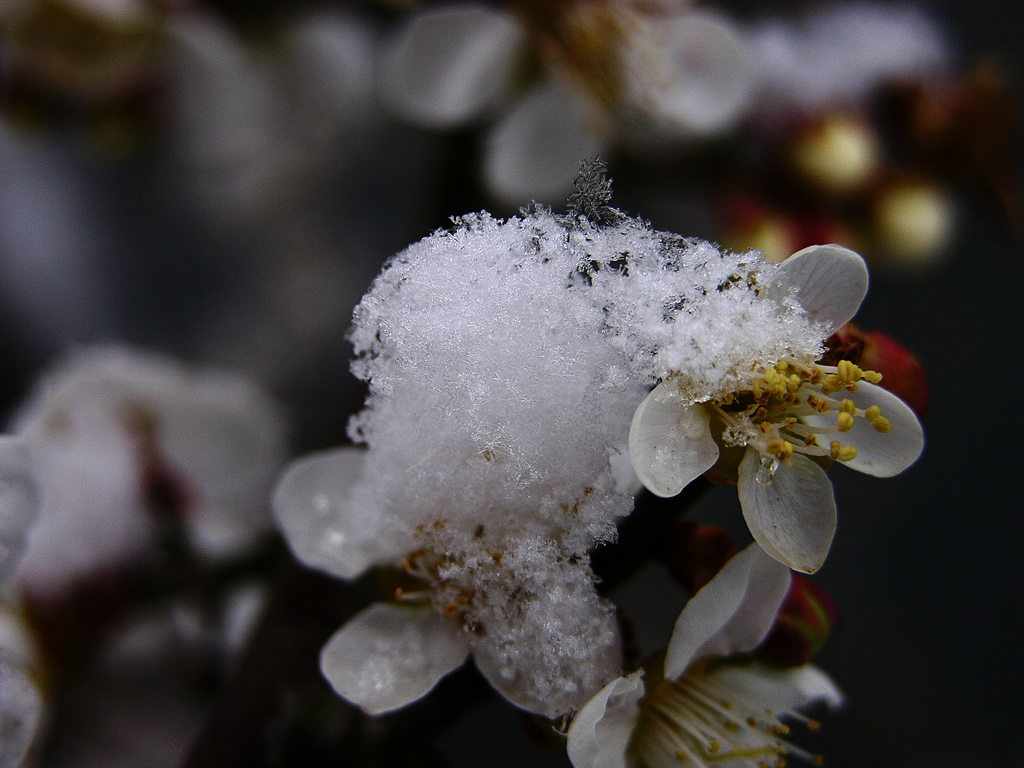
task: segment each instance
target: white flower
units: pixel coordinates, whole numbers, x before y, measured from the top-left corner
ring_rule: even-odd
[[[677,620],[662,665],[621,677],[608,684],[578,712],[568,732],[568,754],[575,768],[675,768],[681,765],[782,766],[784,754],[804,754],[785,739],[791,720],[816,725],[795,711],[817,700],[836,706],[842,696],[826,674],[811,666],[784,670],[769,667],[741,655],[754,650],[769,632],[790,585],[790,571],[767,557],[755,544],[734,557],[687,604]]]
[[[474,4],[435,7],[415,14],[397,35],[384,58],[380,91],[385,102],[398,114],[429,128],[452,128],[494,112],[503,113],[488,138],[485,161],[486,181],[495,194],[514,203],[531,198],[552,201],[567,193],[580,161],[596,155],[616,140],[663,141],[714,134],[731,126],[749,102],[753,76],[740,36],[726,20],[710,12],[691,10],[685,2],[657,6],[618,0],[569,2],[521,3],[508,12]],[[523,75],[531,65],[540,72],[523,91]]]
[[[914,413],[898,398],[876,384],[882,377],[844,361],[837,367],[817,365],[805,359],[784,357],[777,360],[749,360],[749,378],[740,388],[711,399],[694,401],[686,395],[686,374],[668,374],[634,413],[629,440],[634,469],[645,486],[658,496],[672,496],[719,461],[722,446],[734,454],[741,507],[751,533],[769,555],[797,570],[811,573],[819,568],[827,555],[836,526],[836,511],[831,484],[820,464],[837,460],[861,472],[880,477],[892,476],[912,465],[923,449],[923,431]],[[867,270],[860,256],[844,248],[832,245],[805,248],[780,265],[775,282],[764,292],[767,300],[792,294],[810,317],[821,325],[821,338],[826,338],[853,316],[867,291]]]
[[[13,430],[27,445],[41,497],[42,511],[31,531],[20,571],[21,582],[30,590],[51,593],[96,570],[124,562],[142,553],[151,541],[155,519],[147,498],[147,483],[156,471],[168,477],[185,497],[184,522],[193,544],[208,556],[243,550],[272,523],[265,498],[284,456],[284,425],[276,405],[250,383],[217,370],[188,371],[170,359],[115,347],[81,348],[44,377],[14,420]]]
[[[412,588],[397,591],[395,603],[375,602],[348,621],[322,649],[321,671],[339,694],[374,715],[400,708],[428,693],[440,679],[463,664],[472,651],[477,667],[500,693],[517,706],[553,717],[582,702],[610,676],[619,663],[619,644],[613,611],[594,591],[592,575],[585,557],[576,562],[551,557],[556,545],[538,536],[478,561],[473,554],[431,549],[431,542],[444,538],[444,524],[421,531],[412,542],[403,532],[402,515],[385,509],[364,476],[368,462],[366,451],[348,448],[311,455],[294,463],[280,480],[272,504],[289,544],[301,561],[347,579],[357,577],[372,565],[400,564],[412,578]]]

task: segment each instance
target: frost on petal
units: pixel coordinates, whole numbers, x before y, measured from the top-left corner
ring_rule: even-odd
[[[749,104],[753,88],[753,75],[746,46],[731,24],[716,14],[697,11],[659,20],[648,30],[649,42],[638,47],[631,84],[642,91],[632,94],[639,106],[652,112],[653,117],[682,134],[712,134],[726,129],[736,121]]]
[[[857,449],[857,457],[842,464],[858,471],[877,477],[891,477],[905,470],[918,459],[924,448],[923,429],[914,412],[898,397],[882,387],[861,380],[857,392],[844,392],[845,396],[852,400],[858,409],[865,410],[873,406],[878,406],[882,416],[892,424],[891,431],[880,433],[866,418],[855,418],[852,429],[837,436],[843,445],[851,445]],[[806,418],[809,426],[832,426],[836,418],[823,415]]]
[[[440,679],[460,666],[469,654],[468,639],[458,624],[428,606],[375,603],[357,614],[332,636],[321,652],[321,671],[338,693],[370,714],[381,714],[404,706],[426,695]]]
[[[629,435],[629,447],[634,469],[641,482],[653,493],[661,497],[674,496],[713,465],[718,460],[719,450],[713,438],[703,411],[699,408],[686,406],[675,393],[669,383],[658,385],[645,399],[634,413]]]
[[[501,582],[488,585],[487,591],[479,595],[481,605],[474,617],[483,631],[472,637],[473,656],[479,670],[498,692],[517,707],[552,718],[580,707],[621,671],[621,644],[614,607],[596,593],[592,574],[586,561],[549,563],[543,560],[545,547],[537,547],[532,555],[520,552],[509,556],[519,573],[505,573]]]
[[[379,501],[360,484],[366,452],[352,448],[344,448],[310,455],[295,461],[286,471],[279,481],[272,497],[273,510],[286,539],[296,556],[306,564],[346,578],[356,578],[371,565],[385,562],[399,555],[400,551],[395,549],[395,537],[384,535]]]
[[[776,273],[778,282],[782,290],[795,289],[795,297],[813,319],[827,325],[827,334],[831,334],[851,319],[859,308],[867,292],[869,279],[866,264],[860,255],[842,246],[831,244],[811,246],[795,253],[783,262]]]
[[[26,542],[27,531],[37,518],[40,506],[39,492],[33,475],[28,448],[22,439],[0,435],[0,578],[5,577],[17,565]]]
[[[41,696],[24,666],[0,650],[0,766],[14,768],[22,766],[42,721],[43,705]]]
[[[831,483],[823,469],[812,461],[799,454],[780,464],[768,485],[763,484],[756,478],[761,465],[761,454],[749,448],[739,466],[738,492],[744,517],[752,536],[770,556],[799,572],[812,573],[819,569],[827,556],[836,527],[836,507]]]
[[[779,609],[789,589],[791,579],[789,570],[766,555],[757,544],[752,544],[743,551],[731,558],[717,575],[691,598],[676,621],[666,654],[665,665],[665,678],[674,679],[679,678],[694,660],[708,656],[723,656],[750,651],[762,641],[772,626]]]
[[[502,96],[510,84],[525,33],[520,25],[510,15],[484,6],[468,5],[459,7],[440,7],[415,14],[392,43],[382,65],[381,92],[383,100],[398,114],[428,127],[443,128],[455,126],[475,116]]]
[[[772,702],[774,710],[781,711],[798,709],[818,701],[830,707],[838,707],[843,702],[843,695],[829,676],[817,667],[810,665],[789,669],[784,669],[753,662],[748,666],[724,665],[713,673],[717,679],[727,682],[733,688],[749,691],[754,698]]]
[[[574,768],[626,768],[626,751],[639,717],[639,701],[644,696],[645,688],[641,672],[636,672],[624,677],[618,677],[609,683],[583,706],[574,718],[568,732],[567,752]]]
[[[561,200],[570,192],[581,162],[599,154],[605,143],[598,134],[598,118],[592,112],[588,104],[568,90],[554,83],[546,83],[528,94],[493,130],[489,136],[485,162],[485,179],[491,191],[505,201],[519,204],[533,200],[552,203]]]

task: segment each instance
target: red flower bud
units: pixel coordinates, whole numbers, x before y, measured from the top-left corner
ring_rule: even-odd
[[[774,626],[756,652],[759,657],[768,662],[783,667],[797,667],[807,664],[812,654],[821,647],[838,621],[838,613],[832,601],[824,591],[803,575],[794,573],[791,587],[781,607]]]
[[[679,520],[665,539],[658,554],[679,584],[691,595],[708,583],[738,550],[727,531],[719,527]]]

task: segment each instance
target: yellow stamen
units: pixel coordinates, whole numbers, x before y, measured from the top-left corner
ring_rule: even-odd
[[[865,417],[879,433],[888,433],[892,428],[892,424],[890,420],[881,415],[881,410],[879,406],[875,405],[868,408],[865,413]]]
[[[840,404],[840,411],[848,414],[855,417],[857,408],[853,401],[845,397]]]
[[[842,380],[844,385],[853,382],[859,381],[863,378],[864,372],[858,366],[847,360],[841,360],[838,364],[838,374]]]
[[[854,424],[854,417],[845,411],[840,413],[837,418],[837,427],[840,432],[846,432],[853,428]]]
[[[843,379],[838,374],[827,374],[821,382],[821,391],[825,394],[831,394],[840,391],[844,385]]]
[[[858,454],[857,448],[853,446],[842,446],[838,451],[835,460],[846,462],[850,461],[856,458]]]
[[[772,439],[767,442],[766,449],[767,453],[782,460],[787,460],[791,458],[793,454],[793,445],[787,441],[779,439]]]

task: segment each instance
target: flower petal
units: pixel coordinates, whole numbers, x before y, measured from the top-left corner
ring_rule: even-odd
[[[891,422],[892,428],[888,433],[880,433],[864,418],[855,418],[853,429],[835,436],[844,445],[851,445],[857,449],[857,457],[842,464],[858,471],[877,477],[890,477],[904,471],[918,459],[924,448],[923,429],[914,412],[898,397],[882,387],[861,380],[857,391],[844,393],[858,408],[863,410],[876,405],[881,409],[881,414]],[[810,426],[833,426],[835,422],[835,411],[817,416],[809,417],[804,421]]]
[[[0,435],[0,578],[4,577],[15,568],[26,545],[28,530],[38,516],[40,509],[40,496],[33,473],[27,445],[19,438]]]
[[[633,88],[642,90],[631,95],[641,109],[649,109],[657,119],[668,123],[683,135],[709,135],[728,128],[749,104],[754,82],[750,59],[746,46],[730,23],[718,14],[696,11],[656,20],[645,37],[651,42],[637,47],[636,76],[629,80]]]
[[[863,258],[857,253],[839,245],[831,244],[811,246],[792,255],[781,264],[777,273],[778,284],[784,289],[796,289],[796,298],[813,319],[827,325],[829,334],[834,332],[853,317],[859,308],[867,292],[869,279],[867,268]]]
[[[567,752],[574,768],[626,768],[626,751],[640,713],[638,703],[646,692],[641,672],[635,672],[627,676],[614,679],[589,700],[574,718],[568,732]]]
[[[469,655],[469,640],[457,623],[424,604],[417,605],[374,603],[356,615],[331,637],[322,650],[320,660],[321,671],[338,694],[372,714],[381,714],[404,706],[426,695],[440,679],[460,666]]]
[[[753,537],[770,556],[798,571],[812,573],[819,569],[826,558],[836,528],[836,508],[831,482],[822,468],[802,455],[795,454],[788,461],[780,463],[769,485],[762,485],[756,478],[761,462],[761,454],[749,447],[740,464],[738,491],[744,518]]]
[[[553,83],[546,83],[530,93],[495,128],[489,136],[485,162],[485,175],[488,186],[493,193],[509,203],[520,204],[532,199],[552,203],[561,201],[572,188],[572,183],[579,170],[580,162],[598,155],[604,144],[597,131],[597,120],[589,105],[572,92]]]
[[[684,405],[673,391],[670,384],[661,383],[647,396],[634,413],[629,434],[629,447],[634,469],[641,482],[654,494],[661,497],[675,496],[687,485],[715,464],[719,455],[719,449],[712,436],[704,411],[698,407]]]
[[[723,665],[712,673],[716,678],[728,682],[729,686],[751,691],[754,698],[772,702],[772,709],[777,712],[798,709],[815,702],[821,702],[830,707],[840,706],[844,697],[829,676],[813,665],[789,669],[783,669],[755,662],[747,666]]]
[[[382,535],[385,526],[384,509],[361,482],[365,453],[352,447],[313,454],[295,461],[282,476],[273,493],[272,504],[276,518],[293,552],[304,563],[345,578],[355,578],[370,566],[398,558],[402,553],[398,537]]]
[[[507,91],[516,68],[515,63],[524,42],[525,31],[511,15],[480,5],[468,5],[457,7],[440,7],[416,13],[392,43],[382,64],[381,75],[381,96],[396,113],[422,125],[433,128],[453,127],[468,120],[496,101]]]
[[[678,679],[695,659],[707,656],[722,656],[750,651],[760,644],[773,625],[779,609],[789,589],[791,580],[789,569],[767,556],[758,545],[752,544],[730,559],[716,576],[693,596],[678,617],[666,652],[665,665],[665,678]]]

